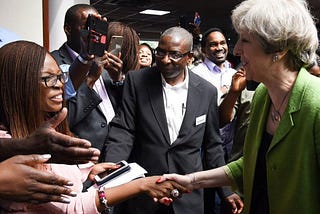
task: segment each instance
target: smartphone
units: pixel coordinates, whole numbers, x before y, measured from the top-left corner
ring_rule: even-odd
[[[94,177],[95,181],[98,186],[102,185],[107,182],[120,175],[125,172],[129,170],[130,168],[129,164],[125,161],[124,160],[117,163],[115,164],[120,165],[120,167],[116,169],[107,170],[101,173],[100,173]]]
[[[118,56],[118,55],[121,51],[121,49],[123,41],[123,36],[119,36],[115,35],[113,37],[112,35],[110,42],[108,50],[108,52],[116,56]]]
[[[107,45],[107,39],[106,34],[107,36],[108,23],[105,21],[98,18],[91,14],[89,14],[87,20],[86,25],[88,32],[89,30],[87,50],[89,55],[103,56],[105,50]]]

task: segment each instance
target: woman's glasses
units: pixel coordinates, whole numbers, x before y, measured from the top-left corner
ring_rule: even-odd
[[[64,84],[65,83],[68,81],[68,73],[62,73],[58,75],[52,75],[41,77],[41,81],[43,81],[45,83],[46,87],[52,87],[56,85],[58,80],[62,83]]]

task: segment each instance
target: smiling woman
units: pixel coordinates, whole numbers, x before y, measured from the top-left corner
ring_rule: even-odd
[[[63,99],[63,86],[67,79],[67,76],[61,72],[55,61],[50,54],[47,53],[46,56],[44,63],[44,66],[41,72],[40,91],[41,102],[40,103],[40,110],[44,111],[45,112],[57,112],[62,109]]]
[[[61,75],[61,71],[52,57],[45,49],[34,43],[23,41],[18,41],[2,47],[1,54],[1,69],[0,80],[1,84],[0,89],[0,120],[2,124],[10,130],[11,135],[16,138],[22,138],[29,135],[38,128],[43,121],[51,115],[62,109],[63,105],[63,97],[62,99],[64,81],[58,81],[51,87],[47,87],[54,83],[49,77],[56,75]],[[70,134],[69,130],[62,127],[66,127],[66,120],[57,129],[66,134]]]
[[[7,129],[10,135],[14,138],[23,138],[27,137],[38,128],[42,122],[50,119],[62,109],[64,100],[63,95],[64,82],[67,80],[60,70],[52,56],[42,47],[34,43],[25,41],[19,41],[3,46],[0,50],[0,121]],[[107,210],[109,206],[136,195],[140,193],[147,193],[156,200],[165,196],[169,197],[172,190],[177,189],[182,193],[187,190],[174,182],[169,182],[164,185],[155,183],[159,176],[137,179],[131,182],[113,188],[97,190],[93,189],[83,193],[82,192],[83,187],[82,182],[87,178],[92,180],[95,175],[108,169],[115,169],[119,167],[117,164],[107,163],[96,164],[90,163],[83,166],[75,165],[53,164],[47,164],[42,162],[33,167],[53,174],[62,176],[73,183],[72,192],[68,194],[75,197],[71,198],[63,197],[64,204],[54,202],[41,204],[18,203],[7,198],[0,200],[0,207],[4,213],[91,213],[98,213],[104,210]],[[63,134],[71,135],[65,119],[56,129]]]

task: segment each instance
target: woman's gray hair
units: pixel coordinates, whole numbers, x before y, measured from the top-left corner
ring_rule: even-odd
[[[191,33],[190,33],[185,29],[181,27],[172,27],[164,31],[160,37],[160,39],[165,36],[176,37],[176,38],[180,38],[184,41],[185,41],[188,46],[188,51],[192,51],[193,45],[193,37]]]
[[[266,53],[274,53],[279,51],[288,50],[287,62],[287,66],[293,69],[298,70],[305,65],[311,64],[315,58],[315,52],[319,44],[316,27],[312,16],[309,10],[307,2],[304,0],[246,0],[241,3],[232,11],[232,15],[231,17],[234,28],[239,33],[242,31],[247,31],[257,39]]]

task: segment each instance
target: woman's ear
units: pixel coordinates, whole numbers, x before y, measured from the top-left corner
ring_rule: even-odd
[[[284,51],[279,51],[273,54],[277,56],[277,61],[280,60],[282,60],[286,55],[288,51],[289,50],[282,50]]]

